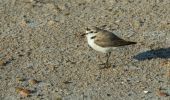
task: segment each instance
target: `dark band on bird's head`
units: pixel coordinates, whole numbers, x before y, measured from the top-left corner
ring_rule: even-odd
[[[97,38],[95,37],[97,36],[93,36],[93,37],[90,38],[92,39]]]
[[[90,28],[86,28],[86,31],[90,31],[91,29]]]

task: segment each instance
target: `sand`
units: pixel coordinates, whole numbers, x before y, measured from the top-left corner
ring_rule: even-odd
[[[22,99],[27,100],[168,100],[170,96],[170,70],[170,0],[0,0],[0,100],[18,100]],[[85,31],[85,28],[90,26],[96,26],[106,30],[111,31],[124,39],[139,42],[135,45],[117,48],[113,51],[110,59],[111,67],[107,69],[100,69],[100,64],[106,60],[105,55],[94,50],[88,46],[86,38],[81,36]],[[30,92],[21,92],[20,88],[28,89]],[[30,82],[31,78],[38,81],[34,83]]]

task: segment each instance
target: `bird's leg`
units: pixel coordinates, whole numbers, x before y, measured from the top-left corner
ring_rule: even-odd
[[[105,64],[105,68],[109,68],[109,60],[111,53],[112,52],[107,53],[106,56],[107,58]]]
[[[100,64],[100,65],[104,65],[104,67],[100,67],[100,69],[109,68],[110,67],[109,64],[109,60],[111,53],[110,51],[108,54],[107,52],[105,57],[107,58],[105,63]]]

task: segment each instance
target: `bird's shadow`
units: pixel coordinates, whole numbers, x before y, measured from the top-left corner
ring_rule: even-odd
[[[140,61],[147,60],[147,59],[150,60],[150,59],[159,58],[166,59],[170,58],[170,47],[168,48],[162,48],[155,50],[151,50],[140,53],[134,56],[134,59],[136,59]]]

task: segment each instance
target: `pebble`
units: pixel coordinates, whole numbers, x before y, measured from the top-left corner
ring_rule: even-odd
[[[30,95],[31,91],[30,90],[19,87],[16,87],[16,92],[20,94],[21,96],[26,97]]]
[[[164,97],[168,96],[168,94],[164,92],[158,91],[157,94],[159,96],[163,96]]]
[[[1,60],[0,61],[0,66],[4,66],[5,64],[5,62]]]
[[[33,85],[38,83],[38,81],[34,79],[30,79],[29,81],[28,79],[29,84]]]
[[[20,77],[17,77],[16,80],[17,82],[21,82],[25,81],[25,79]]]
[[[142,91],[146,94],[150,92],[148,91]]]

